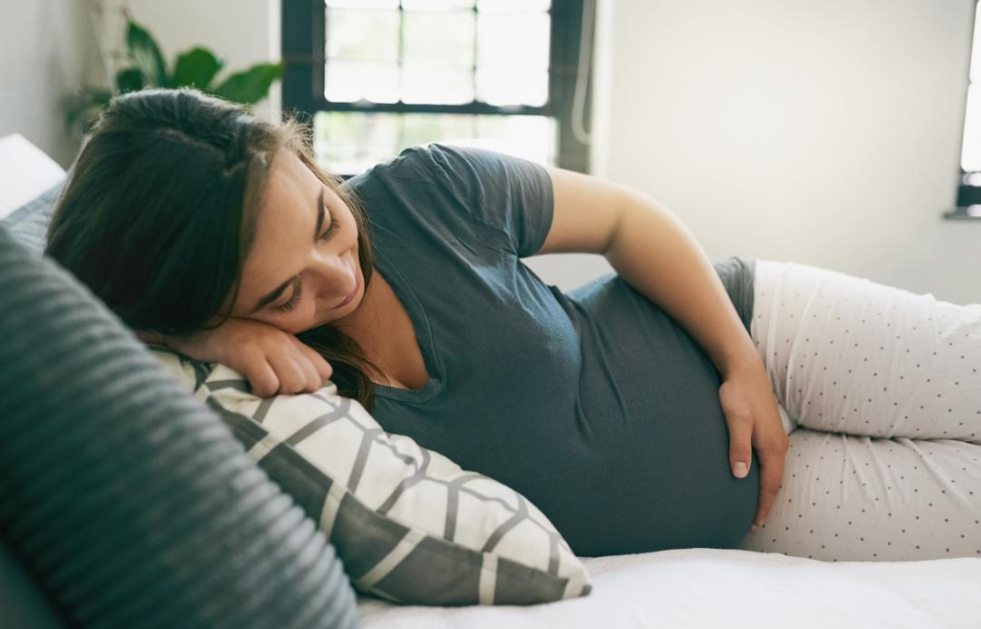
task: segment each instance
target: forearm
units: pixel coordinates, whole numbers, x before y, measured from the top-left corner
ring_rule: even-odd
[[[648,197],[638,193],[627,195],[618,229],[605,254],[606,258],[624,280],[666,312],[691,334],[708,355],[723,376],[738,368],[759,363],[755,348],[708,256],[683,224],[671,212]]]

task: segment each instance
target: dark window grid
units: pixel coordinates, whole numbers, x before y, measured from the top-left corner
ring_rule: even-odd
[[[968,111],[966,105],[962,129],[958,171],[955,207],[944,214],[944,218],[975,220],[981,219],[981,215],[976,211],[976,207],[970,207],[981,205],[981,186],[971,185],[968,181],[968,176],[975,173],[972,171],[964,171],[962,162],[964,148],[967,139],[965,135],[967,124]],[[968,67],[970,72],[971,63],[981,63],[981,59],[973,59],[974,40],[979,36],[975,27],[978,2],[976,1],[974,7],[974,13],[970,22],[971,34],[971,44]],[[965,89],[965,105],[967,102],[967,89]],[[967,83],[968,89],[971,84],[969,75]]]
[[[285,66],[282,89],[284,115],[296,112],[301,118],[322,111],[377,113],[410,113],[510,115],[537,115],[553,117],[557,120],[559,130],[555,155],[560,167],[587,173],[589,159],[588,146],[580,142],[572,132],[572,108],[578,64],[580,34],[583,0],[553,0],[550,9],[550,36],[548,100],[544,106],[497,106],[477,101],[465,104],[422,104],[412,103],[330,102],[325,96],[326,34],[326,8],[324,0],[282,0],[282,55]],[[584,122],[588,128],[591,115],[590,98],[592,80],[587,86]],[[403,22],[400,18],[399,33],[399,63],[403,52]]]
[[[339,101],[331,101],[324,99],[328,106],[325,110],[332,111],[365,111],[376,112],[383,111],[382,106],[387,111],[398,111],[387,109],[388,103],[363,103]],[[473,57],[474,61],[470,68],[473,93],[477,94],[477,87],[476,80],[479,31],[477,27],[477,16],[479,12],[475,3],[469,11],[473,14]],[[396,10],[399,14],[398,27],[397,58],[397,65],[401,69],[403,65],[405,53],[404,18],[404,9],[400,0],[397,9],[379,9],[386,11]],[[415,104],[427,113],[433,113],[432,108],[440,105],[434,104]],[[404,140],[403,133],[404,125],[399,125],[400,143]],[[326,15],[325,13],[324,44],[326,44]],[[400,72],[399,77],[401,93],[402,74]],[[349,104],[353,109],[345,109]],[[397,113],[408,113],[403,110]],[[325,67],[327,62],[325,57]]]

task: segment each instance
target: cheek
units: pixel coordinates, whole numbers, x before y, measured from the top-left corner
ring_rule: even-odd
[[[264,314],[254,318],[259,321],[273,326],[283,331],[294,335],[312,328],[316,327],[315,320],[316,307],[313,299],[302,299],[303,303],[299,305],[293,310],[288,312]]]
[[[358,235],[358,226],[352,214],[347,215],[347,223],[348,223],[346,231],[349,248],[357,245]]]
[[[283,318],[288,320],[287,324],[289,333],[296,334],[316,327],[316,299],[311,296],[303,300],[303,304],[299,306]]]

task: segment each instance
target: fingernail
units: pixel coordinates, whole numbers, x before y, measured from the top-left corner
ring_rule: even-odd
[[[752,525],[751,526],[751,531],[756,531],[758,528],[759,527],[755,524],[754,524]]]
[[[742,478],[746,476],[748,472],[748,469],[746,464],[742,462],[737,462],[734,466],[734,473],[738,478]]]

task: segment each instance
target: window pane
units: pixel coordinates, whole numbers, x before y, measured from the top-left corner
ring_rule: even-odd
[[[381,61],[397,62],[398,58],[399,11],[372,11],[328,9],[326,16],[326,54],[328,58],[341,58],[350,60]]]
[[[325,96],[328,101],[337,102],[354,102],[362,99],[378,103],[393,103],[398,101],[399,91],[399,69],[397,64],[357,61],[327,60],[325,67]]]
[[[550,0],[477,0],[477,7],[480,12],[504,12],[527,11],[547,11],[551,4]]]
[[[981,83],[981,11],[978,11],[975,16],[975,22],[974,27],[972,49],[970,61],[969,76],[969,81],[974,82]]]
[[[369,114],[353,112],[318,112],[314,117],[314,151],[319,164],[332,174],[357,174],[374,164],[394,157],[398,153],[401,122],[398,114]]]
[[[476,137],[465,144],[485,148],[521,157],[544,165],[555,166],[555,149],[557,145],[557,134],[555,120],[544,116],[512,116],[477,116],[478,127]]]
[[[433,142],[480,147],[515,155],[546,165],[555,165],[556,130],[554,120],[543,116],[483,116],[436,114],[374,114],[339,112],[320,112],[314,116],[314,149],[321,166],[334,174],[357,174],[376,164],[393,158],[404,148]]]
[[[434,104],[465,104],[474,100],[473,76],[470,70],[449,69],[429,64],[407,64],[403,67],[401,96],[403,102],[417,104],[423,103]]]
[[[399,0],[326,0],[326,6],[330,7],[347,8],[359,8],[363,9],[378,8],[382,8],[397,9],[399,5]]]
[[[400,139],[401,148],[412,146],[424,145],[433,142],[443,142],[453,138],[471,138],[477,136],[477,117],[472,115],[442,114],[407,114],[402,117],[403,133]]]
[[[548,69],[549,60],[549,16],[545,14],[479,14],[478,19],[478,68],[499,70],[524,68],[534,70]]]
[[[404,11],[404,58],[406,62],[423,62],[444,67],[468,69],[473,67],[475,21],[473,11],[459,11],[434,13]]]
[[[968,89],[968,93],[963,136],[963,143],[961,161],[961,168],[967,172],[974,172],[981,171],[981,91],[981,85],[972,85]]]
[[[478,70],[476,77],[478,100],[495,106],[519,105],[542,106],[546,104],[548,96],[548,71],[529,72],[525,71],[519,73],[509,69],[502,70]]]
[[[405,10],[438,10],[457,9],[461,8],[472,9],[474,5],[474,0],[403,0],[402,5]]]

